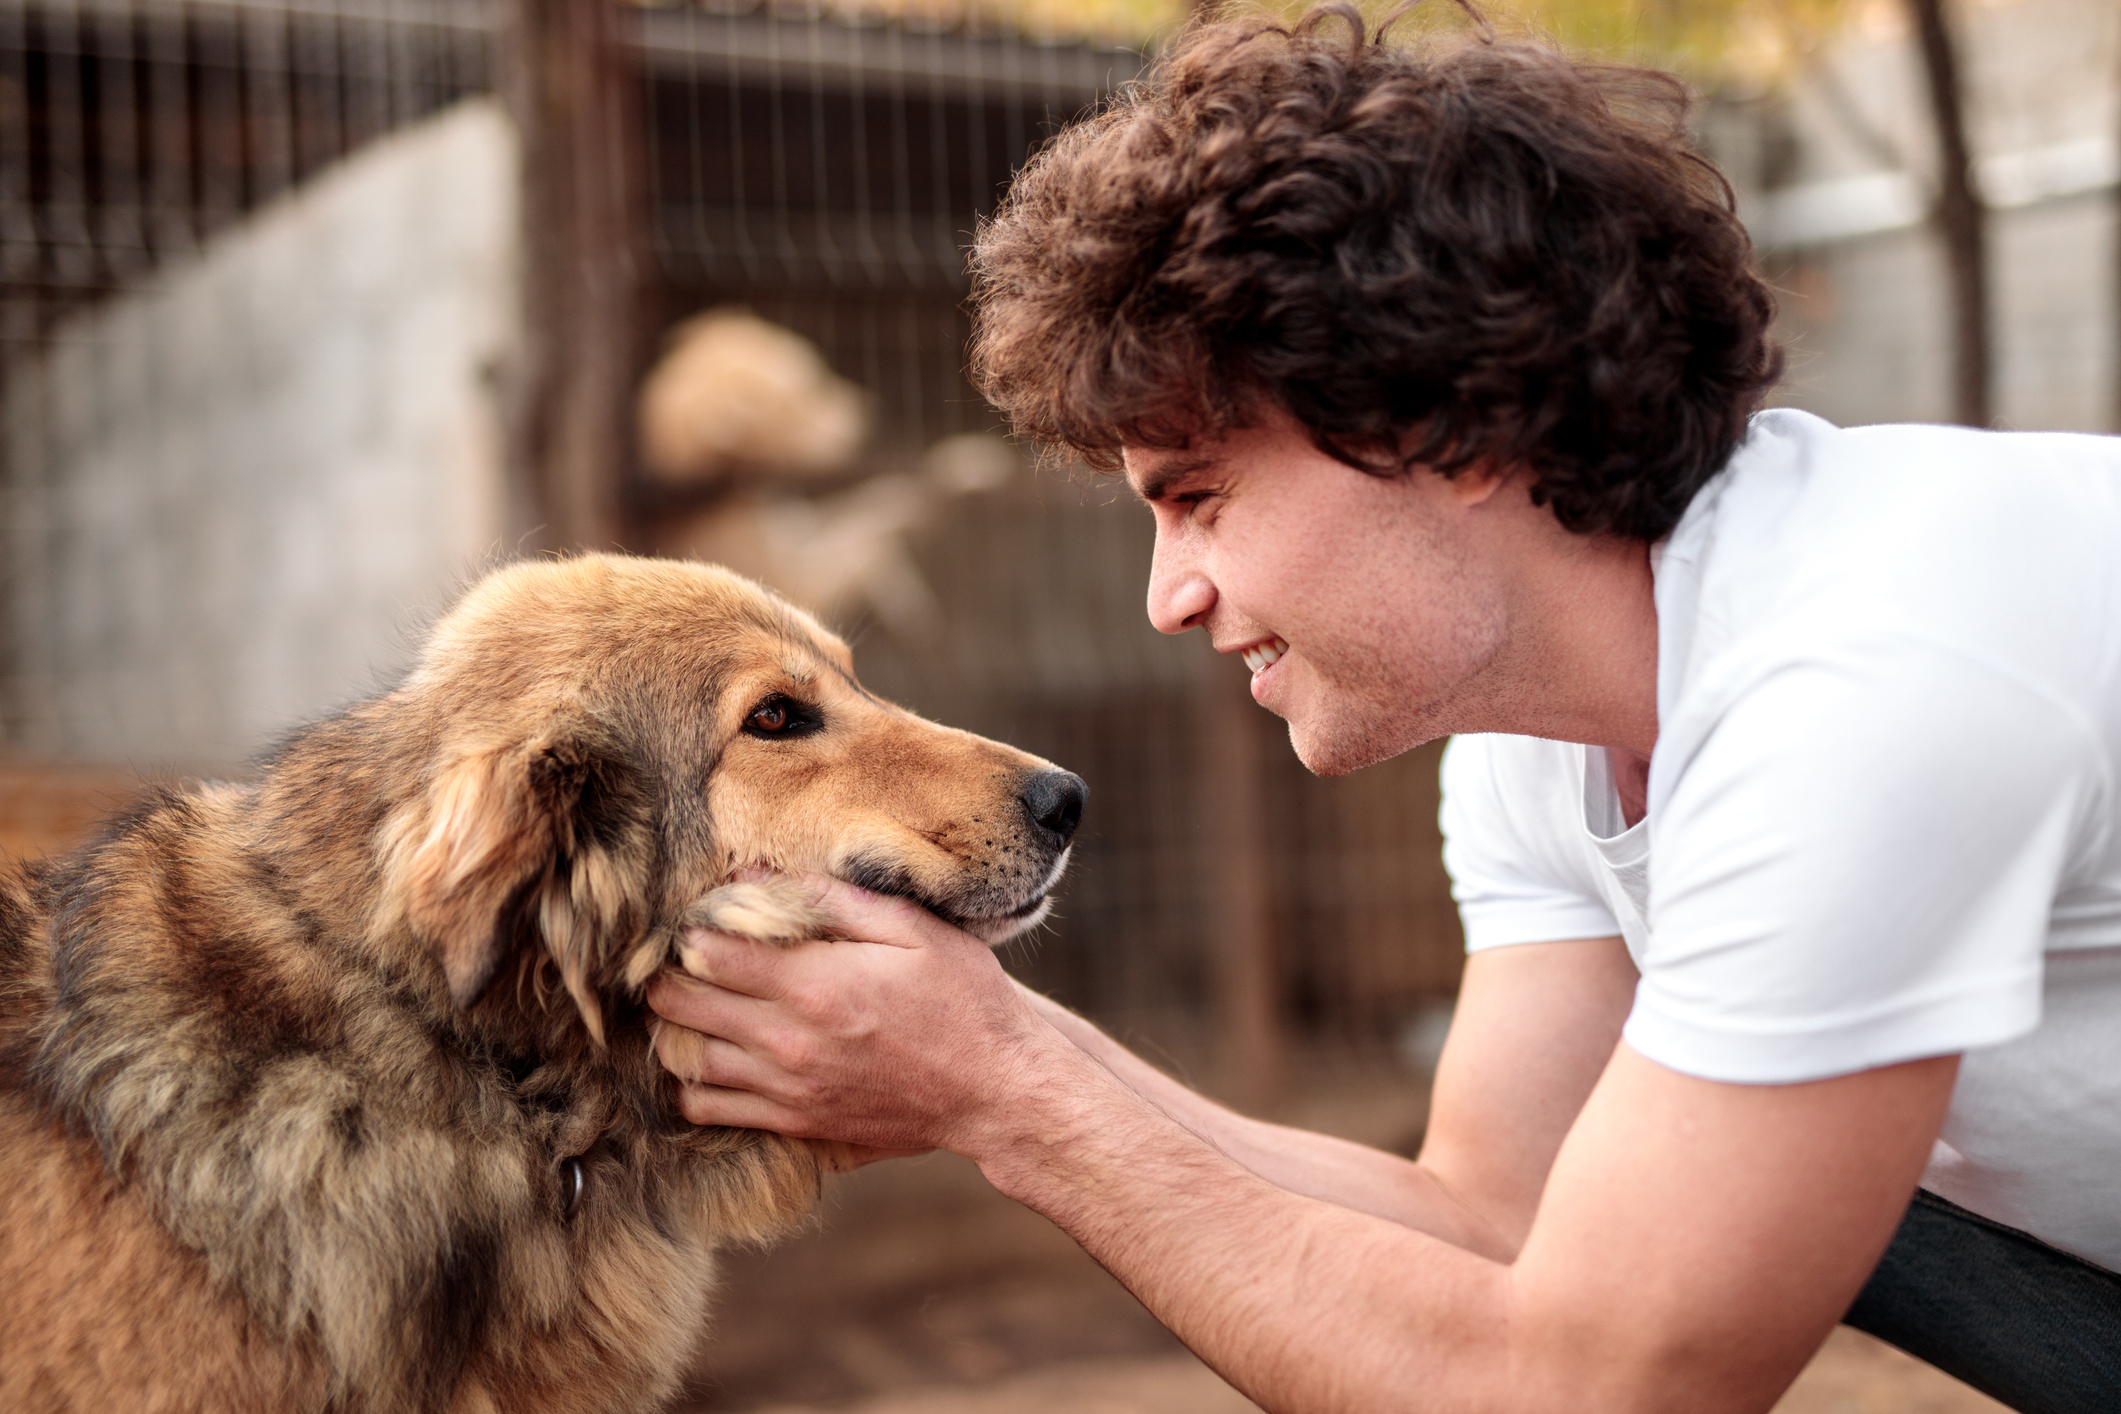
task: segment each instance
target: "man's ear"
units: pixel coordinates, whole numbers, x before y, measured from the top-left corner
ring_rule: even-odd
[[[1477,505],[1492,499],[1522,468],[1503,464],[1484,458],[1459,469],[1445,479],[1451,496],[1461,505]]]
[[[529,741],[464,753],[443,767],[422,800],[394,822],[386,869],[405,917],[442,966],[453,999],[460,1008],[472,1006],[522,945],[542,946],[556,966],[593,1036],[603,1039],[596,985],[605,961],[618,955],[639,929],[648,865],[646,821],[606,817],[643,814],[639,793],[623,784],[623,774],[578,732],[555,731]]]

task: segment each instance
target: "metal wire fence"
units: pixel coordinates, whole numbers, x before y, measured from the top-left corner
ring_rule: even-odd
[[[991,211],[1013,172],[1044,137],[1137,74],[1144,60],[1138,51],[1077,41],[1036,42],[1006,29],[853,20],[826,12],[685,6],[644,12],[637,32],[645,73],[649,221],[664,303],[673,314],[735,298],[818,341],[835,366],[876,396],[882,445],[916,449],[943,434],[990,427],[994,419],[963,382],[965,248],[976,222]]]
[[[192,0],[9,0],[0,6],[0,320],[0,335],[11,358],[45,334],[65,311],[125,286],[161,262],[190,255],[257,206],[364,144],[490,85],[491,5],[482,0],[330,0],[294,5]]]
[[[509,463],[504,369],[520,344],[529,232],[505,116],[526,0],[0,0],[0,526],[6,553],[0,745],[18,756],[214,768],[399,670],[411,632],[461,578],[522,544],[526,482]],[[1233,1090],[1266,1096],[1288,1037],[1380,1046],[1457,980],[1457,932],[1435,856],[1433,752],[1334,783],[1307,778],[1230,668],[1195,641],[1161,640],[1142,619],[1149,522],[1113,489],[1032,474],[1019,457],[1011,474],[929,499],[887,527],[885,568],[932,613],[919,623],[878,609],[882,592],[834,606],[871,684],[932,716],[1017,741],[1083,773],[1094,792],[1071,885],[1048,936],[1012,955],[1028,975],[1170,1053],[1221,1066]],[[754,478],[672,491],[621,458],[627,541],[638,548],[683,548],[675,529],[742,498],[819,531],[836,507],[918,483],[940,440],[997,426],[965,380],[965,244],[1039,142],[1141,71],[1142,52],[1083,40],[1028,38],[995,12],[939,20],[769,6],[682,5],[609,11],[630,118],[592,162],[630,176],[639,225],[622,261],[640,310],[633,347],[607,351],[640,374],[658,357],[664,332],[702,310],[740,305],[811,342],[835,376],[862,389],[873,434],[845,468],[778,500]]]

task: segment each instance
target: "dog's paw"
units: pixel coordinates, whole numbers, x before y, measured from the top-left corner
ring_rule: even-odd
[[[816,890],[793,879],[771,878],[753,882],[731,883],[715,889],[689,907],[680,920],[684,927],[697,927],[763,941],[784,943],[819,937],[827,924],[817,908]]]

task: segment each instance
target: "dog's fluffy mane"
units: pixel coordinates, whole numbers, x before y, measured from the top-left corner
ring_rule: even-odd
[[[809,1207],[820,1169],[808,1147],[773,1136],[684,1124],[655,1057],[640,989],[670,954],[687,909],[731,876],[705,807],[713,734],[705,730],[732,638],[821,639],[817,625],[730,575],[594,557],[502,572],[446,617],[403,686],[292,736],[255,783],[152,792],[71,857],[0,876],[0,1140],[58,1148],[40,1162],[78,1167],[36,1222],[104,1234],[111,1272],[165,1239],[206,1258],[208,1282],[159,1297],[200,1306],[138,1336],[179,1374],[203,1321],[255,1332],[256,1380],[224,1404],[375,1412],[463,1407],[463,1390],[507,1391],[544,1409],[644,1407],[668,1397],[699,1325],[717,1242],[762,1239]],[[84,1258],[17,1278],[0,1296],[0,1320],[73,1321],[31,1303],[100,1302]],[[579,1159],[588,1196],[569,1217],[564,1166]],[[4,1238],[16,1247],[40,1241],[25,1208]],[[687,613],[641,613],[642,587]],[[132,1263],[151,1273],[179,1270],[161,1256]]]

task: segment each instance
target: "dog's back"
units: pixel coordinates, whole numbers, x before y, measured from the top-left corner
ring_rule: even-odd
[[[9,1194],[0,1209],[0,1408],[18,1414],[95,1409],[216,1414],[299,1407],[316,1383],[315,1365],[299,1348],[261,1339],[241,1298],[215,1281],[204,1259],[175,1242],[140,1190],[115,1179],[92,1132],[41,1094],[32,1074],[53,997],[49,924],[38,881],[21,866],[0,863],[0,1152],[10,1156]],[[240,1362],[224,1358],[234,1348],[250,1353]]]
[[[651,1068],[642,1024],[561,1057],[483,1046],[455,1031],[447,989],[406,983],[401,957],[361,946],[378,927],[374,904],[337,910],[332,900],[374,895],[372,802],[367,787],[318,788],[349,725],[343,718],[314,728],[284,751],[271,781],[302,780],[299,792],[218,787],[150,795],[73,856],[6,874],[0,890],[0,1141],[16,1164],[0,1220],[0,1409],[16,1414],[135,1409],[185,1414],[647,1408],[668,1399],[700,1322],[712,1277],[716,1175],[742,1179],[747,1155],[707,1165],[718,1131],[645,1134],[607,1075],[617,1056]],[[572,1154],[602,1181],[588,1212],[563,1211],[551,1154]],[[721,1136],[722,1149],[759,1150],[757,1138]],[[784,1212],[806,1205],[800,1191],[782,1194]]]

